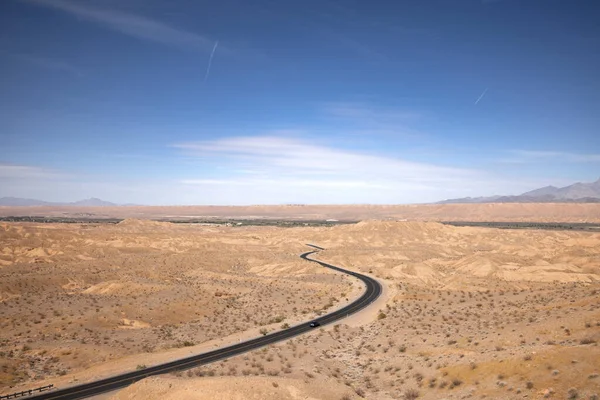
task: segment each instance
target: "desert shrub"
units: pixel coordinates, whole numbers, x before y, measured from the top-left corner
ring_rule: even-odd
[[[424,378],[424,375],[422,373],[418,372],[414,374],[414,377],[416,381],[420,383]]]
[[[448,388],[452,389],[452,388],[460,386],[463,382],[463,381],[457,378],[453,378],[450,387]]]
[[[528,381],[526,384],[526,388],[529,389],[533,389],[534,385],[532,381]]]
[[[413,400],[418,398],[420,394],[419,391],[413,388],[409,389],[407,389],[404,393],[404,398],[408,400]]]
[[[567,393],[568,399],[573,400],[577,399],[579,396],[578,390],[575,388],[570,388]]]

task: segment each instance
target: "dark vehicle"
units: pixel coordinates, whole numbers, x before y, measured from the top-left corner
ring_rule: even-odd
[[[310,323],[310,327],[317,327],[321,325],[318,321],[314,321]]]

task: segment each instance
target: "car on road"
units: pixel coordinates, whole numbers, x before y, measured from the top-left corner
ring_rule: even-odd
[[[317,327],[321,325],[320,322],[316,321],[312,321],[309,326],[315,328],[313,327]]]

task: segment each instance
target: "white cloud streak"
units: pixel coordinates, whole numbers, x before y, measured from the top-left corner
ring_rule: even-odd
[[[21,0],[28,3],[59,10],[76,17],[96,23],[108,29],[133,37],[184,49],[191,50],[206,50],[210,48],[213,42],[203,36],[175,28],[163,23],[146,17],[117,11],[94,8],[82,2],[76,2],[64,0]]]
[[[488,90],[488,88],[486,88],[481,94],[475,102],[474,105],[477,105],[483,98],[486,94]]]
[[[7,164],[0,164],[0,179],[4,180],[7,179],[47,179],[54,179],[66,177],[67,175],[56,171],[32,166]]]
[[[529,163],[553,161],[561,162],[582,163],[593,163],[600,162],[600,154],[585,154],[557,151],[522,150],[514,150],[510,153],[514,156],[504,161],[516,163]]]
[[[323,187],[334,188],[378,188],[385,189],[386,187],[380,184],[375,184],[363,181],[333,180],[299,179],[291,179],[287,178],[282,180],[274,179],[259,179],[251,178],[246,180],[234,179],[184,179],[179,182],[188,185],[213,185],[217,186],[222,185],[250,186],[261,185],[278,185],[288,187],[314,187],[319,188]]]
[[[214,55],[218,45],[218,39],[215,43],[210,55],[206,72],[204,79],[204,83],[206,83],[207,80],[209,75],[213,59]]]
[[[201,177],[180,180],[182,184],[215,187],[241,187],[268,188],[272,192],[284,193],[291,190],[310,190],[347,196],[351,198],[373,198],[375,202],[390,201],[400,196],[407,198],[417,198],[424,193],[432,200],[438,199],[445,188],[463,187],[481,179],[481,175],[475,171],[408,161],[392,157],[342,150],[294,138],[271,135],[254,137],[233,137],[210,141],[183,143],[174,145],[189,155],[195,156],[211,165],[211,171],[220,171],[218,176],[203,173]],[[256,171],[251,174],[242,171]]]
[[[330,102],[323,104],[323,110],[329,115],[336,117],[359,121],[372,124],[375,123],[379,124],[402,123],[409,121],[413,121],[421,118],[421,113],[411,111],[369,106],[361,103],[345,102]]]
[[[335,120],[336,124],[339,122],[348,126],[346,133],[350,134],[355,133],[362,136],[399,137],[410,139],[423,138],[429,135],[411,127],[414,123],[419,121],[423,116],[423,113],[408,109],[389,107],[380,107],[358,102],[328,102],[320,105],[322,111],[325,116]]]

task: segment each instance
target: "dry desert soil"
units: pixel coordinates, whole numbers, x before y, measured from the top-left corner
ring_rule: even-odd
[[[384,285],[384,295],[368,309],[333,326],[321,327],[306,335],[213,364],[170,375],[149,378],[107,396],[114,399],[434,399],[489,398],[498,399],[598,399],[600,387],[600,232],[456,227],[434,222],[440,220],[580,222],[600,222],[600,204],[507,205],[387,206],[357,206],[353,215],[350,207],[311,207],[301,218],[375,219],[352,224],[316,227],[228,226],[205,224],[177,224],[130,218],[117,224],[0,222],[0,394],[51,384],[62,387],[144,367],[271,332],[330,311],[356,299],[364,289],[359,281],[298,258],[310,242],[326,248],[316,258],[348,269],[370,274]],[[281,207],[206,213],[202,216],[261,218],[300,218],[300,206]],[[178,207],[157,211],[138,207],[135,218],[193,215]],[[61,215],[62,210],[21,210],[21,215]],[[96,209],[78,212],[116,217],[126,216]]]
[[[83,217],[116,218],[161,219],[229,218],[234,219],[275,219],[298,220],[321,220],[332,219],[353,221],[371,219],[383,220],[440,221],[450,220],[457,221],[513,221],[554,222],[600,222],[600,206],[596,203],[500,203],[496,204],[435,204],[413,205],[312,205],[250,206],[144,206],[92,207],[58,206],[12,207],[0,206],[0,217],[13,216]]]

